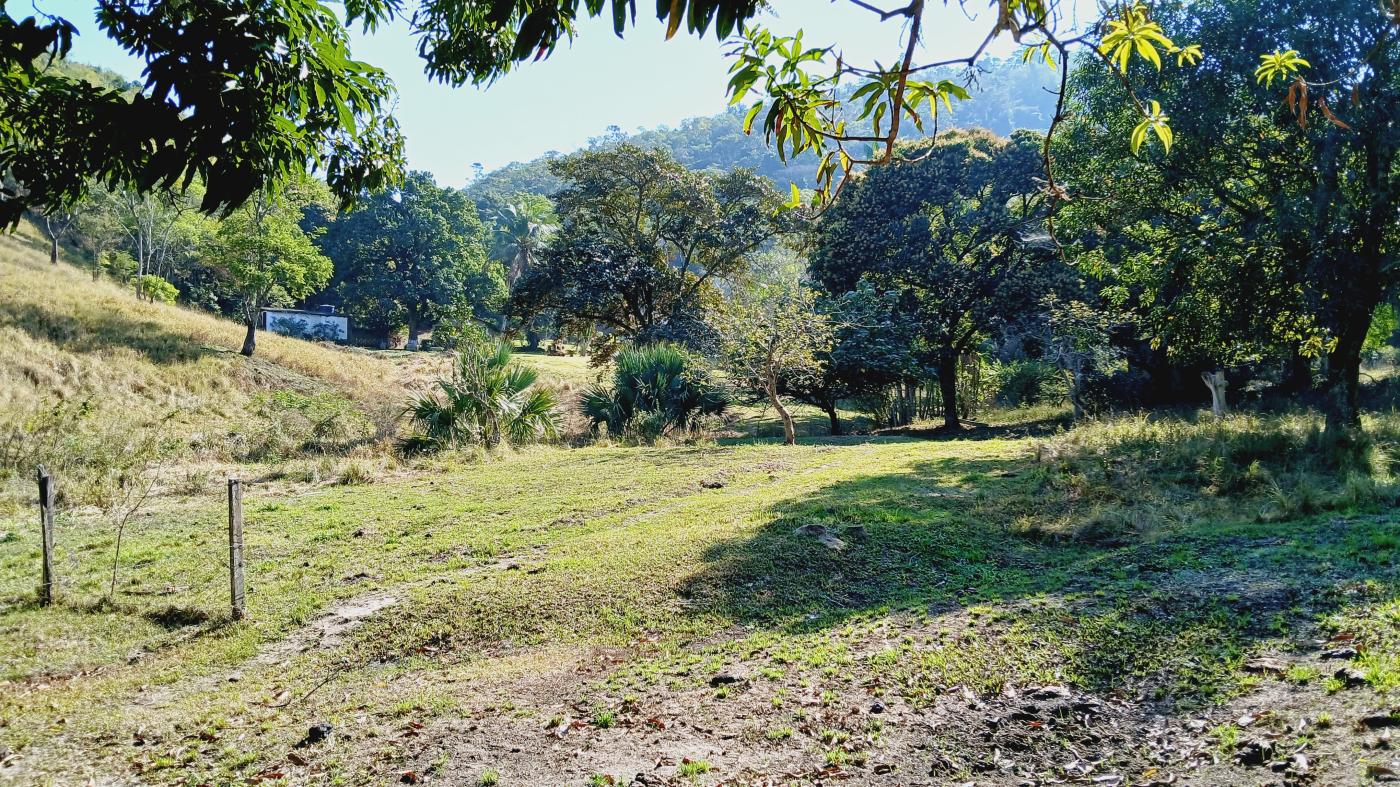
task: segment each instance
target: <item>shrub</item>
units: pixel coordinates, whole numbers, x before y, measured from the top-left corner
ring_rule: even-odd
[[[140,277],[139,285],[141,294],[151,302],[174,303],[179,295],[179,291],[172,283],[157,275],[147,274]]]
[[[301,454],[338,452],[373,438],[376,433],[375,425],[350,399],[333,392],[323,392],[310,395],[291,390],[283,390],[255,396],[252,403],[254,419],[230,432],[230,443],[236,456],[250,461],[280,459]]]
[[[467,300],[455,300],[448,308],[447,312],[434,328],[432,334],[432,344],[436,347],[455,351],[472,345],[489,341],[488,335],[484,328],[476,324],[473,311],[474,306]]]
[[[596,386],[584,391],[581,408],[595,430],[605,425],[610,434],[634,433],[649,438],[658,437],[674,429],[691,430],[700,416],[721,414],[729,404],[728,398],[694,359],[675,346],[662,344],[624,350],[616,356],[612,387]]]
[[[1063,372],[1053,365],[1041,361],[1021,360],[992,367],[991,381],[995,391],[996,402],[1002,406],[1017,407],[1064,402],[1068,395],[1066,379]]]
[[[78,403],[67,402],[30,411],[0,413],[0,509],[28,504],[34,489],[33,475],[37,466],[44,465],[58,481],[56,491],[59,504],[67,507],[91,505],[105,510],[153,466],[172,454],[176,447],[174,439],[166,431],[170,415],[156,420],[132,417],[116,408],[106,408],[85,401]]]
[[[493,448],[503,442],[518,444],[558,436],[559,419],[553,391],[533,386],[539,377],[536,370],[511,362],[512,350],[507,343],[469,339],[458,355],[452,377],[436,381],[437,391],[423,394],[411,401],[406,410],[415,432],[403,442],[404,451],[421,453],[477,445]]]

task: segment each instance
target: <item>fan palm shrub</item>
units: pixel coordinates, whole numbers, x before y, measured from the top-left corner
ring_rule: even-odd
[[[630,431],[648,437],[656,437],[674,429],[690,430],[700,416],[721,414],[729,404],[728,397],[686,353],[672,345],[659,344],[624,350],[616,356],[612,387],[594,386],[583,393],[580,407],[596,431],[605,426],[610,434],[620,435]]]
[[[436,381],[436,389],[414,398],[405,409],[414,432],[402,445],[407,452],[428,452],[477,445],[493,448],[504,442],[515,445],[558,436],[559,424],[556,396],[549,389],[533,387],[539,376],[534,369],[513,362],[510,345],[498,341],[477,340],[467,343],[458,354],[451,377]]]

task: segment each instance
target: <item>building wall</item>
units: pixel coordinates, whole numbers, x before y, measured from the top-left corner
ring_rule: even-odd
[[[348,319],[343,316],[281,311],[277,310],[263,310],[263,317],[266,330],[285,335],[315,340],[344,341],[348,339]]]

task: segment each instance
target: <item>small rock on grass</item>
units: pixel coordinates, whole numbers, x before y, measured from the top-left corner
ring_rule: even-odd
[[[1400,727],[1400,718],[1393,714],[1381,713],[1375,713],[1362,718],[1359,723],[1363,726],[1369,729],[1377,729],[1393,727]]]
[[[1275,746],[1272,741],[1257,739],[1249,739],[1238,744],[1234,760],[1241,766],[1262,766],[1274,756]]]
[[[832,533],[823,525],[810,523],[794,529],[795,535],[814,537],[821,543],[834,551],[841,551],[845,549],[846,543]]]
[[[305,737],[297,746],[302,747],[313,745],[321,742],[329,738],[333,730],[332,724],[322,722],[313,725],[309,728]]]
[[[1281,659],[1273,657],[1264,656],[1249,659],[1244,664],[1246,669],[1253,672],[1281,674],[1287,670],[1289,664]]]
[[[1339,669],[1335,672],[1333,677],[1342,683],[1345,688],[1354,688],[1365,685],[1367,681],[1364,673],[1354,668],[1347,667]]]
[[[737,684],[744,680],[743,676],[735,672],[722,672],[713,676],[709,681],[709,685],[716,688],[727,685]]]
[[[1052,685],[1048,685],[1031,690],[1027,695],[1030,699],[1037,700],[1068,699],[1071,695],[1070,690],[1064,686]]]

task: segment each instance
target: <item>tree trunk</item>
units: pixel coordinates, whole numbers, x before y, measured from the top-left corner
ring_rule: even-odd
[[[836,405],[832,403],[822,405],[821,408],[828,416],[830,424],[830,434],[834,436],[839,436],[844,434],[843,426],[839,417]]]
[[[418,320],[413,316],[409,316],[407,321],[408,335],[406,346],[407,350],[414,351],[418,350],[420,345],[419,338],[419,330]]]
[[[795,445],[796,438],[794,422],[791,415],[782,402],[777,392],[777,381],[770,375],[766,382],[765,389],[769,400],[781,419],[784,431],[785,445]]]
[[[256,317],[247,323],[245,338],[240,353],[247,357],[253,357],[256,347]]]
[[[50,261],[52,265],[57,265],[59,257],[58,238],[50,232]]]
[[[1083,373],[1080,371],[1076,371],[1070,374],[1069,396],[1072,406],[1072,417],[1075,422],[1083,421],[1087,413],[1082,400],[1083,379]]]
[[[944,353],[939,360],[938,377],[941,395],[944,420],[944,427],[948,429],[956,429],[960,427],[957,405],[957,355],[953,353]]]
[[[1369,322],[1363,328],[1352,326],[1339,336],[1336,347],[1328,357],[1324,380],[1323,408],[1325,416],[1325,434],[1329,441],[1340,438],[1361,427],[1358,401],[1361,352]]]
[[[536,351],[539,349],[541,338],[540,334],[531,327],[526,329],[526,336],[528,349],[532,351]]]
[[[1295,347],[1290,349],[1290,353],[1280,385],[1281,392],[1292,395],[1304,394],[1313,388],[1312,372],[1312,359],[1305,356]]]
[[[1227,383],[1224,372],[1219,369],[1214,371],[1204,371],[1200,374],[1202,380],[1210,392],[1212,401],[1212,413],[1216,420],[1222,419],[1228,411],[1228,407],[1226,399]]]

